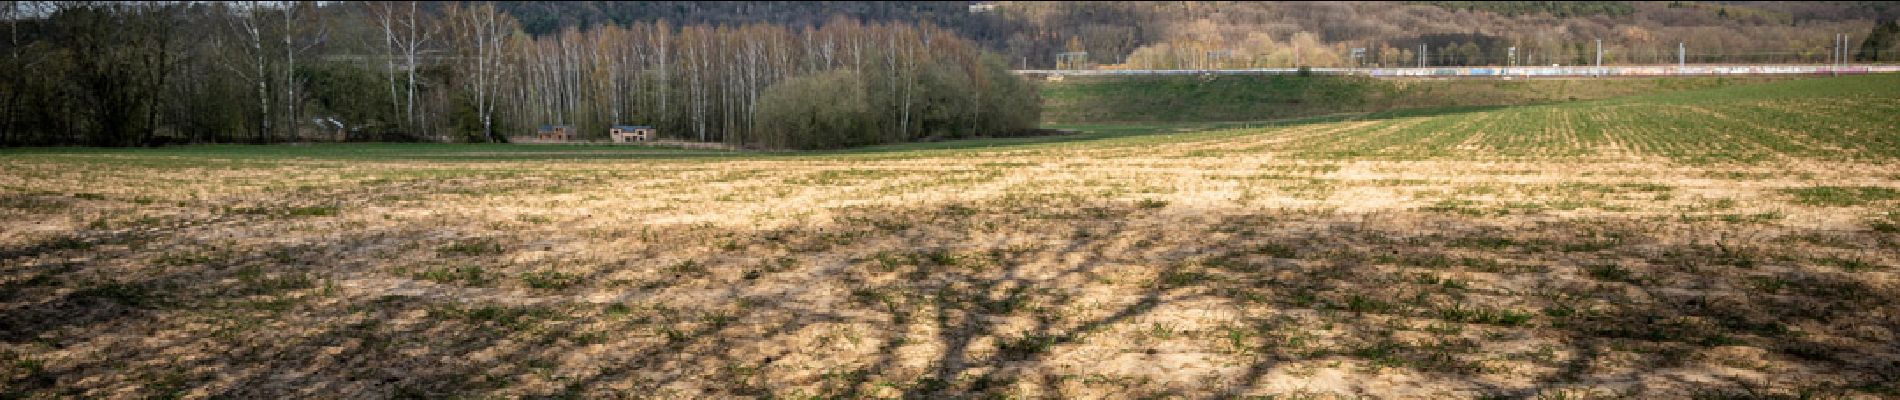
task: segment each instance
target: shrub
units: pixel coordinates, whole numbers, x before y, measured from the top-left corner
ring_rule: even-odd
[[[832,148],[871,144],[879,142],[871,117],[862,80],[856,72],[841,69],[786,80],[765,89],[761,94],[755,123],[758,136],[753,142],[762,147],[804,149]]]

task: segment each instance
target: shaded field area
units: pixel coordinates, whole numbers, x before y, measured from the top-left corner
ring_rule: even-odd
[[[1040,82],[1041,93],[1045,103],[1043,118],[1047,122],[1076,124],[1118,122],[1260,121],[1342,114],[1453,107],[1505,106],[1595,100],[1615,97],[1752,84],[1791,79],[1787,77],[1729,77],[1478,80],[1385,79],[1363,77],[1311,76],[1226,75],[1222,76],[1169,76],[1067,77],[1063,80]]]
[[[1711,398],[1900,396],[1900,168],[1895,165],[1897,78],[1873,76],[1791,81],[1527,107],[1448,109],[1276,122],[1268,126],[1129,124],[1078,136],[898,145],[837,152],[755,153],[602,147],[387,145],[0,150],[0,392],[19,397],[981,397],[1376,397]]]

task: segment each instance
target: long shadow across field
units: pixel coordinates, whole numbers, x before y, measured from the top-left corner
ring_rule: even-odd
[[[10,267],[0,293],[0,339],[13,349],[39,349],[46,354],[11,352],[5,390],[23,395],[190,394],[255,397],[516,395],[606,397],[626,395],[727,396],[777,395],[947,397],[1007,394],[1039,396],[1216,396],[1286,392],[1293,367],[1343,361],[1351,380],[1322,390],[1351,395],[1396,394],[1376,376],[1402,376],[1462,395],[1529,396],[1572,387],[1608,386],[1637,396],[1896,393],[1900,359],[1888,336],[1900,330],[1900,287],[1789,255],[1780,241],[1734,242],[1739,225],[1712,224],[1691,237],[1637,220],[1546,221],[1529,224],[1432,214],[1208,213],[1115,203],[1067,201],[860,209],[822,223],[768,230],[714,229],[668,239],[733,238],[726,250],[681,262],[645,246],[567,283],[532,289],[509,283],[539,267],[500,263],[543,249],[513,244],[460,250],[439,225],[369,226],[230,254],[202,244],[205,238],[262,231],[299,221],[258,217],[65,248],[0,249]],[[380,260],[427,253],[447,263],[491,263],[491,278],[427,282]],[[601,237],[492,237],[500,242],[609,247]],[[1153,368],[1182,358],[1201,360],[1216,379]],[[1858,232],[1852,243],[1882,243],[1894,234]],[[1765,368],[1785,373],[1755,378],[1732,369]],[[660,270],[626,281],[624,270]]]

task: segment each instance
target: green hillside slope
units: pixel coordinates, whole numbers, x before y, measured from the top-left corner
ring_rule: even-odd
[[[1607,98],[1657,92],[1698,89],[1764,82],[1783,78],[1755,77],[1642,78],[1605,80],[1388,80],[1354,77],[1242,76],[1171,76],[1163,77],[1076,77],[1042,83],[1041,90],[1045,106],[1043,121],[1052,123],[1256,121],[1336,114],[1441,107],[1519,105]]]

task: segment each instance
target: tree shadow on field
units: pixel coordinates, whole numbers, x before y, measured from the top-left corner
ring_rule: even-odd
[[[0,296],[4,392],[23,396],[420,397],[479,395],[538,397],[1107,397],[1295,394],[1530,397],[1563,391],[1640,396],[1894,395],[1900,375],[1900,309],[1891,256],[1863,256],[1851,272],[1795,241],[1732,239],[1759,226],[1707,222],[1692,233],[1636,219],[1512,220],[1405,212],[1351,214],[1287,211],[1229,212],[1052,197],[918,208],[872,207],[838,210],[830,220],[773,229],[678,227],[663,238],[641,238],[629,231],[532,237],[415,223],[353,228],[338,234],[278,237],[261,247],[234,249],[200,239],[234,231],[268,232],[284,220],[260,219],[178,230],[126,244],[12,253]],[[550,255],[575,246],[627,248],[571,275],[541,275]],[[1894,241],[1891,233],[1839,232],[1851,246],[1875,248]]]

